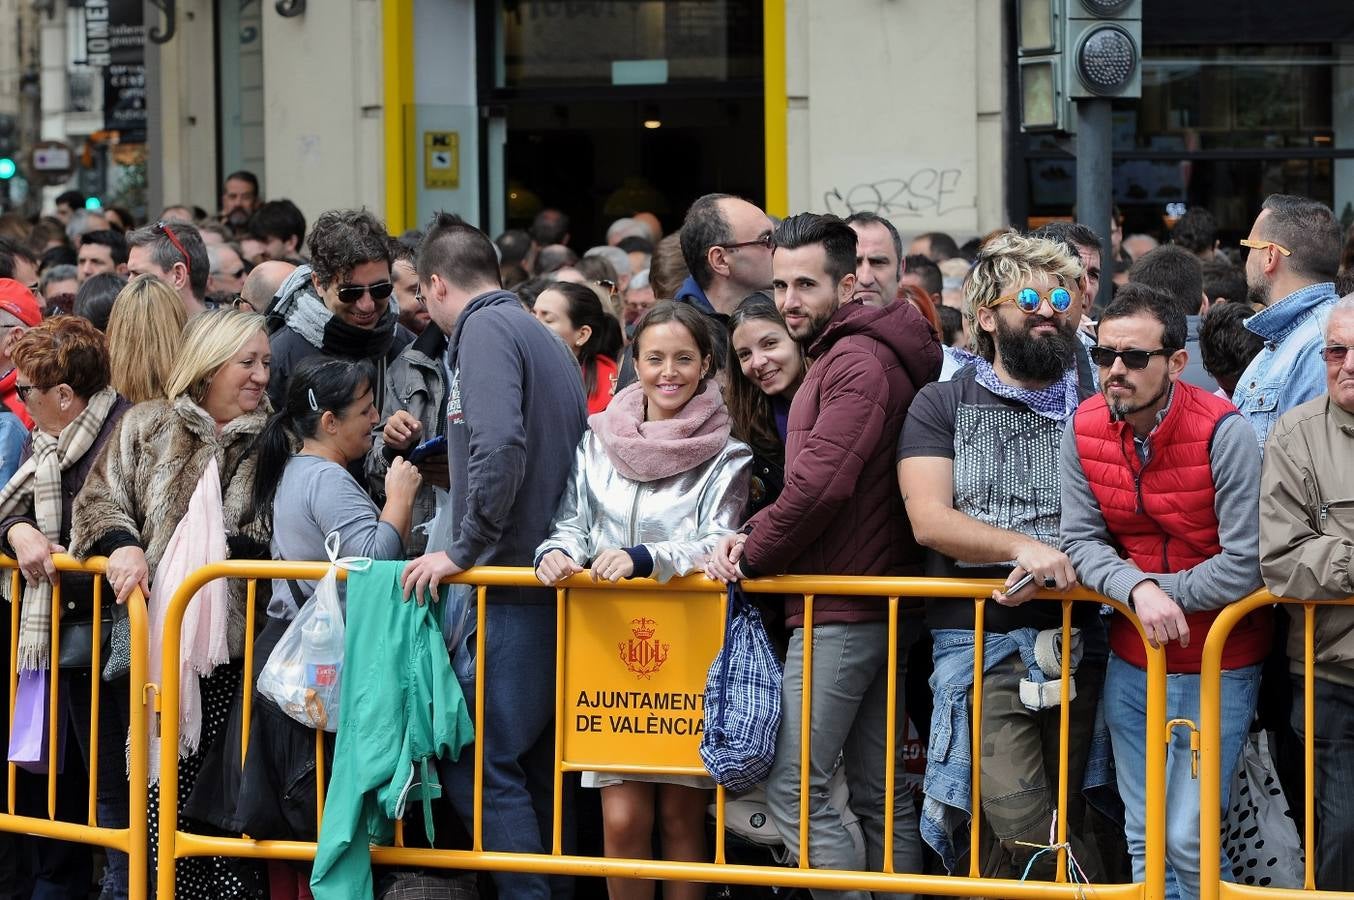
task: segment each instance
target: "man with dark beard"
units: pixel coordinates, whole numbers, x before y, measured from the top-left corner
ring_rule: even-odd
[[[1061,664],[1071,667],[1076,691],[1070,703],[1068,829],[1074,854],[1092,882],[1099,880],[1101,861],[1081,840],[1084,808],[1077,793],[1091,757],[1092,729],[1107,648],[1096,606],[1077,603],[1072,617],[1080,645],[1055,667],[1036,649],[1052,643],[1063,622],[1060,602],[1030,599],[1036,590],[1067,590],[1078,583],[1072,563],[1057,547],[1060,506],[1058,447],[1063,428],[1085,396],[1076,373],[1074,315],[1081,298],[1082,263],[1058,242],[1009,232],[992,239],[980,252],[965,285],[965,309],[980,357],[949,381],[925,386],[911,407],[900,441],[897,464],[904,501],[918,542],[928,548],[929,576],[1005,579],[1008,587],[1030,572],[1035,583],[1012,593],[994,592],[995,603],[986,604],[980,781],[984,821],[998,841],[983,851],[983,877],[1019,878],[1049,836],[1059,785],[1046,774],[1058,771]],[[935,698],[924,787],[921,833],[953,873],[961,862],[951,840],[971,814],[970,694],[974,664],[974,606],[970,601],[928,600],[926,614],[933,638],[934,673],[930,683]],[[1032,877],[1052,880],[1056,860],[1046,852],[1033,861]]]
[[[1081,403],[1061,444],[1061,534],[1064,548],[1084,585],[1132,607],[1153,647],[1164,645],[1169,681],[1165,717],[1198,721],[1200,669],[1204,638],[1221,609],[1260,588],[1259,523],[1260,453],[1251,429],[1228,401],[1181,379],[1187,363],[1187,319],[1173,298],[1131,281],[1102,315],[1091,357],[1099,368],[1102,393]],[[1110,629],[1111,650],[1103,692],[1103,713],[1110,733],[1125,816],[1124,829],[1136,879],[1145,878],[1147,656],[1136,626],[1116,613]],[[1261,670],[1271,639],[1271,610],[1267,607],[1246,617],[1232,632],[1223,652],[1221,802],[1225,814],[1234,772],[1255,709]],[[1200,785],[1191,776],[1193,761],[1188,730],[1172,734],[1166,765],[1166,847],[1168,894],[1197,899],[1201,873],[1211,875],[1220,861],[1199,859]],[[1231,872],[1224,854],[1221,871]]]

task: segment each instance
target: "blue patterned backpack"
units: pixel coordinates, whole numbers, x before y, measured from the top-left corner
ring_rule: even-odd
[[[698,752],[712,778],[731,792],[746,792],[767,779],[774,759],[781,714],[782,666],[765,630],[759,611],[735,584],[728,585],[728,611],[724,644],[709,670],[704,695],[704,730]]]

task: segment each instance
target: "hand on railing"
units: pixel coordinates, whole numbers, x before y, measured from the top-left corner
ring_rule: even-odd
[[[563,551],[557,549],[550,551],[543,555],[535,571],[536,578],[544,585],[553,586],[565,579],[584,570]]]
[[[1008,587],[1016,584],[1028,573],[1034,575],[1034,580],[1025,587],[1010,594],[1000,590],[993,590],[992,599],[1005,606],[1019,606],[1033,597],[1041,590],[1052,590],[1065,591],[1078,586],[1076,575],[1069,559],[1064,553],[1041,542],[1030,540],[1020,550],[1015,559],[1017,565],[1005,581]]]
[[[19,568],[28,583],[45,582],[51,583],[55,581],[57,569],[52,559],[53,554],[66,552],[65,548],[52,542],[41,532],[30,524],[20,522],[9,529],[8,541],[14,549]]]
[[[130,545],[119,548],[109,555],[105,572],[108,583],[114,590],[117,604],[125,604],[134,589],[140,588],[144,596],[149,596],[150,592],[148,581],[148,565],[143,548],[138,546]]]
[[[1181,648],[1190,646],[1190,631],[1183,611],[1154,581],[1143,580],[1131,592],[1134,609],[1143,627],[1145,634],[1153,649],[1172,640],[1177,640]]]
[[[739,533],[722,536],[706,563],[705,573],[708,578],[725,584],[741,580],[743,574],[739,571],[738,563],[742,556],[747,535]]]
[[[594,582],[605,580],[613,583],[630,576],[634,573],[634,562],[627,552],[620,549],[608,549],[599,554],[591,563],[591,577]]]

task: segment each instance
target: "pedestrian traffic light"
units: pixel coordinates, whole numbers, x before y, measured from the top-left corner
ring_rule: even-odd
[[[1064,77],[1069,99],[1118,98],[1141,97],[1142,0],[1067,0],[1063,43]]]
[[[0,112],[0,157],[8,159],[12,162],[17,149],[17,121],[14,115]]]
[[[1064,5],[1067,0],[1018,0],[1018,66],[1020,89],[1020,122],[1023,131],[1065,131],[1070,129],[1061,58]]]
[[[88,196],[85,201],[85,208],[88,210],[102,210],[102,201],[96,196]]]
[[[1075,100],[1141,96],[1141,0],[1018,0],[1018,63],[1021,97],[1021,130],[1076,132]]]
[[[7,156],[0,156],[0,180],[8,180],[14,177],[17,172],[17,166],[14,160]]]

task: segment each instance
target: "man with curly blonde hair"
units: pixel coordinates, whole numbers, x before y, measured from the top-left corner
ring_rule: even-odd
[[[1008,589],[1029,572],[1033,583],[1009,594],[999,591],[985,608],[980,771],[983,818],[996,841],[984,849],[983,874],[989,877],[1020,877],[1039,846],[1047,843],[1059,787],[1045,773],[1058,772],[1060,669],[1064,663],[1074,670],[1069,745],[1069,828],[1075,856],[1093,881],[1100,863],[1078,839],[1082,807],[1077,796],[1092,748],[1091,731],[1107,649],[1096,607],[1078,603],[1072,618],[1078,633],[1071,648],[1052,648],[1063,621],[1060,602],[1029,600],[1036,590],[1067,590],[1078,583],[1073,567],[1059,548],[1059,444],[1064,425],[1087,394],[1077,375],[1075,322],[1080,302],[1081,262],[1059,242],[1008,232],[985,243],[965,284],[965,307],[978,357],[951,380],[924,386],[910,409],[898,449],[898,478],[917,541],[928,549],[929,576],[1005,579]],[[934,701],[921,832],[952,872],[960,861],[951,841],[971,812],[969,716],[975,645],[973,604],[948,600],[928,601],[926,615],[933,634]],[[1054,858],[1045,853],[1034,862],[1034,877],[1052,878]]]

